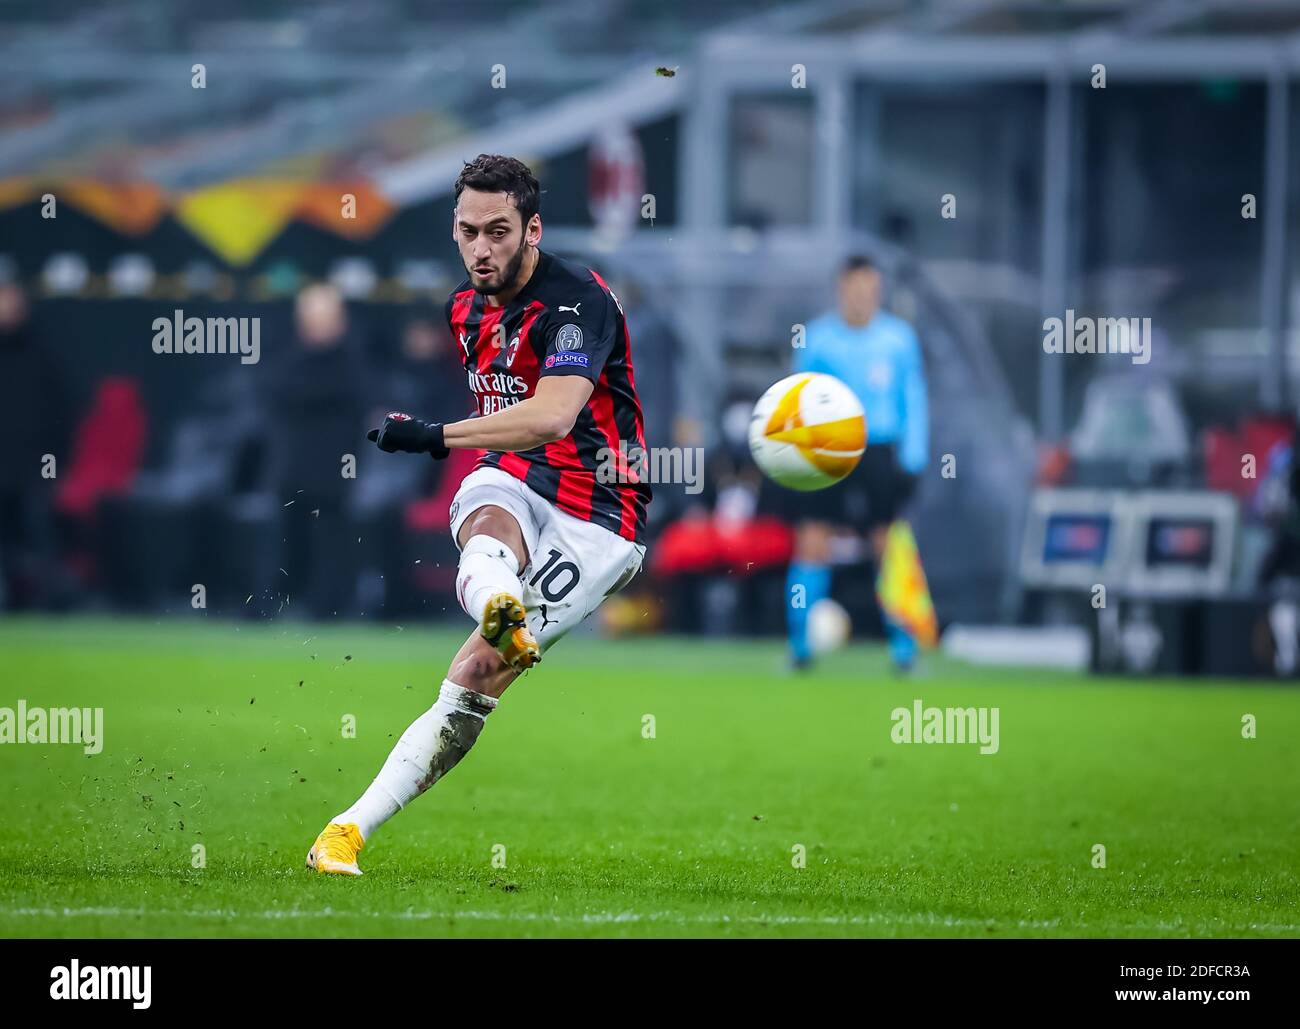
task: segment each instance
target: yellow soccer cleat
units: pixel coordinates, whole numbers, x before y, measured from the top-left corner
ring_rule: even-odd
[[[322,831],[309,851],[306,861],[307,868],[323,873],[359,876],[363,874],[356,863],[357,853],[365,846],[357,824],[344,824],[330,823]]]
[[[481,635],[495,648],[512,668],[522,671],[532,667],[540,661],[541,655],[539,644],[525,622],[525,609],[521,602],[509,592],[500,592],[490,597],[486,604],[480,628]]]

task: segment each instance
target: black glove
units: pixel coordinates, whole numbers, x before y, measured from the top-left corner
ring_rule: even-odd
[[[376,443],[379,448],[386,452],[430,453],[433,458],[440,460],[449,456],[450,451],[443,443],[443,424],[423,421],[404,413],[390,412],[385,417],[382,426],[367,433],[367,439]]]

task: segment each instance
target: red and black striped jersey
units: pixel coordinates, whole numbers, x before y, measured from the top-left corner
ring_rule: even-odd
[[[593,382],[594,390],[567,437],[524,452],[487,452],[475,467],[496,467],[522,480],[539,495],[571,515],[602,526],[627,539],[643,543],[646,514],[652,491],[639,472],[638,455],[645,452],[643,417],[635,386],[630,340],[621,305],[599,273],[539,250],[539,261],[528,283],[506,306],[493,306],[465,280],[448,299],[445,312],[476,402],[477,416],[485,416],[532,397],[541,376],[578,374]]]

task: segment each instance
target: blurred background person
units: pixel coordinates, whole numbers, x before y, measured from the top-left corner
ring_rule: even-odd
[[[55,540],[50,518],[51,494],[57,480],[42,477],[43,455],[53,454],[57,463],[65,458],[70,413],[56,364],[36,339],[25,294],[16,283],[0,283],[0,383],[5,393],[0,408],[0,608],[12,609],[44,605],[52,600],[60,576],[57,565]]]
[[[317,617],[350,613],[356,586],[357,546],[348,524],[348,500],[357,480],[345,476],[344,455],[358,456],[371,391],[360,336],[349,320],[343,298],[332,284],[311,284],[300,291],[294,305],[294,344],[272,376],[269,398],[277,430],[268,434],[272,480],[281,506],[284,590]]]
[[[420,602],[448,585],[455,566],[455,551],[448,540],[450,499],[470,461],[378,461],[364,451],[365,473],[359,477],[354,510],[362,536],[367,572],[363,580],[362,609],[400,618],[417,610]],[[379,425],[387,411],[402,410],[423,417],[462,411],[469,415],[472,406],[463,368],[442,312],[418,306],[401,326],[397,356],[375,375],[376,395],[371,398],[370,423]],[[445,573],[438,558],[448,558]]]
[[[838,307],[808,324],[804,347],[795,349],[794,371],[832,374],[851,388],[865,408],[868,446],[855,469],[842,482],[818,492],[784,495],[779,502],[797,521],[795,549],[787,580],[787,630],[791,663],[797,670],[810,665],[813,655],[808,636],[808,611],[829,593],[836,536],[865,533],[877,571],[885,551],[886,533],[912,496],[926,462],[928,442],[928,405],[921,349],[914,329],[904,320],[881,309],[881,275],[865,256],[852,256],[844,263],[838,279]],[[918,646],[909,629],[885,614],[890,657],[897,669],[910,669]]]
[[[397,363],[384,378],[386,392],[383,406],[389,409],[436,412],[470,408],[463,379],[464,370],[454,349],[449,330],[441,313],[421,310],[414,313],[403,326]]]

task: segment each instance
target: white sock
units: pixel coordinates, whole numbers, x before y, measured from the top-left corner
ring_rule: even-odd
[[[486,717],[497,705],[496,699],[462,687],[447,679],[442,682],[437,702],[410,725],[396,744],[373,782],[351,807],[330,821],[340,824],[355,823],[364,838],[430,787],[460,761],[477,739]]]
[[[462,607],[476,622],[482,619],[485,605],[493,594],[504,591],[509,592],[517,598],[522,598],[522,586],[518,577],[519,563],[511,548],[496,538],[483,534],[471,536],[461,553],[456,582],[457,597]]]

